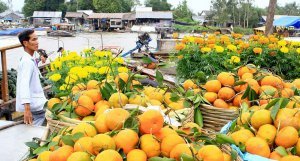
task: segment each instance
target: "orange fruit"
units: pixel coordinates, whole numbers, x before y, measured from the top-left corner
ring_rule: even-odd
[[[291,155],[286,156],[282,157],[279,161],[300,161],[300,157]]]
[[[135,150],[131,150],[127,155],[127,161],[147,161],[147,157],[146,153],[142,150],[138,149],[133,149]]]
[[[157,139],[153,137],[156,137],[150,134],[145,134],[140,137],[140,149],[144,151],[146,154],[148,158],[155,157],[155,156],[159,156],[161,152],[160,149],[160,144],[157,140]]]
[[[292,88],[294,86],[293,83],[288,82],[284,82],[284,88]]]
[[[248,98],[242,99],[243,94],[239,94],[235,96],[232,103],[233,103],[234,106],[239,107],[240,107],[243,102],[247,103],[249,107],[250,105],[250,101],[249,103]]]
[[[241,80],[245,80],[250,78],[253,79],[253,74],[251,73],[244,73],[241,78],[243,79]]]
[[[280,78],[273,76],[269,75],[271,76],[266,76],[262,79],[260,85],[261,83],[261,86],[267,85],[272,86],[276,88],[282,89],[284,87],[284,83],[283,82]]]
[[[244,83],[246,84],[240,85],[240,91],[245,91],[249,85],[256,93],[258,93],[260,88],[259,84],[255,79],[249,78],[247,79],[246,79],[243,81],[247,83]]]
[[[170,135],[169,135],[162,139],[161,144],[161,151],[163,156],[168,157],[170,156],[170,153],[173,148],[177,145],[180,144],[184,144],[185,142],[185,141],[182,137],[177,134],[172,134]]]
[[[88,123],[87,123],[84,122],[80,123],[74,127],[72,131],[72,135],[76,134],[77,133],[83,133],[85,137],[86,136],[92,137],[95,136],[97,133],[97,131],[94,126]]]
[[[106,124],[106,115],[104,114],[99,114],[95,122],[95,126],[99,134],[100,133],[104,133],[109,131],[109,129]]]
[[[263,157],[267,158],[269,157],[271,152],[270,153],[270,149],[269,146],[265,140],[258,137],[253,137],[251,138],[247,141],[245,145],[246,147],[246,151],[252,154],[258,155]]]
[[[203,97],[208,101],[211,103],[213,103],[218,97],[217,93],[211,92],[206,92]]]
[[[114,150],[116,149],[116,145],[114,139],[108,135],[104,134],[98,134],[92,138],[92,146],[93,154],[99,154],[100,151],[105,150],[111,149]]]
[[[249,112],[242,112],[241,114],[237,119],[237,124],[240,125],[246,124],[250,123],[250,119],[251,113]]]
[[[83,92],[83,95],[89,96],[93,101],[95,103],[100,102],[98,101],[102,100],[102,97],[100,92],[99,89],[89,89],[91,90],[87,90]]]
[[[297,143],[298,139],[298,132],[294,127],[288,126],[283,128],[278,132],[277,136],[276,134],[275,142],[277,146],[281,146],[285,148],[289,148],[293,146]]]
[[[235,91],[231,88],[227,87],[223,87],[219,90],[218,94],[218,98],[226,101],[227,100],[228,100],[234,97],[235,95]]]
[[[64,146],[63,146],[52,152],[49,157],[49,161],[67,161],[68,157],[73,153],[73,147],[66,145]]]
[[[173,102],[173,101],[170,100],[171,96],[171,94],[172,93],[169,92],[165,93],[164,98],[164,102],[167,104],[169,104]]]
[[[106,101],[100,101],[96,103],[95,106],[95,113],[96,111],[95,119],[97,119],[98,115],[103,114],[105,111],[110,109],[110,106],[108,102]]]
[[[48,109],[52,109],[54,105],[58,103],[62,103],[62,101],[58,98],[52,98],[48,100],[47,105]]]
[[[259,93],[263,99],[268,99],[276,97],[278,97],[278,91],[275,87],[267,85],[264,85],[263,87],[262,85],[259,91]]]
[[[83,83],[80,83],[76,84],[76,85],[71,88],[73,89],[71,89],[73,94],[75,94],[79,92],[80,91],[82,91],[86,89],[86,85]]]
[[[298,131],[300,128],[300,114],[297,109],[283,108],[284,109],[280,109],[276,116],[274,124],[277,129],[279,127],[281,129],[287,126],[291,126],[297,129]]]
[[[222,72],[218,74],[217,79],[223,86],[233,86],[235,81],[234,77],[232,73],[224,72]]]
[[[185,124],[179,129],[181,130],[187,134],[193,133],[192,132],[193,128],[196,128],[200,133],[201,131],[201,127],[197,124],[193,122],[189,122]]]
[[[92,161],[91,157],[88,153],[84,152],[76,152],[72,153],[68,158],[67,161]]]
[[[211,92],[219,93],[217,92],[221,89],[221,85],[220,81],[216,80],[209,80],[211,81],[207,81],[205,85],[204,84],[204,89],[205,87],[206,91]]]
[[[89,97],[85,95],[82,95],[78,98],[77,105],[75,108],[75,113],[80,116],[87,116],[91,114],[93,112],[94,108],[94,104],[93,100]]]
[[[156,133],[163,127],[164,119],[162,115],[159,111],[155,110],[148,110],[139,116],[140,127],[139,127],[141,132],[144,134],[150,134]]]
[[[260,127],[256,135],[256,136],[261,138],[268,142],[269,145],[272,145],[274,142],[277,131],[277,128],[276,130],[275,126],[268,124],[267,124],[260,126]]]
[[[168,105],[171,109],[176,110],[184,109],[184,101],[180,100],[176,101],[178,102],[173,102]]]
[[[125,94],[121,93],[115,93],[113,94],[112,94],[108,101],[109,101],[110,105],[114,108],[120,108],[126,105],[127,103],[128,105],[128,98]]]
[[[114,109],[113,109],[106,114],[105,123],[106,121],[106,126],[111,130],[118,130],[122,128],[123,124],[125,121],[129,116],[130,115],[129,112],[121,108],[116,108]]]
[[[136,148],[134,147],[138,144],[139,138],[138,134],[134,131],[130,129],[125,129],[123,130],[122,130],[116,135],[114,139],[116,143],[117,148],[119,149],[123,149],[124,153],[126,154],[130,152],[132,150]]]
[[[175,161],[180,161],[180,157],[183,153],[187,155],[191,156],[194,154],[191,151],[190,147],[188,146],[190,145],[183,143],[185,144],[178,144],[171,150],[170,154],[170,158],[173,158],[177,160]]]
[[[299,89],[300,89],[300,79],[296,79],[292,82],[293,86],[294,86]]]
[[[40,161],[49,161],[50,154],[53,152],[49,151],[45,151],[41,153],[38,155],[38,156],[37,160]]]
[[[129,74],[127,73],[121,72],[123,73],[119,73],[115,79],[115,83],[118,84],[119,84],[119,79],[121,79],[126,83],[127,83],[129,76]]]
[[[229,107],[229,106],[224,100],[220,99],[216,99],[213,104],[215,107],[228,109]]]
[[[222,151],[215,145],[206,145],[204,146],[199,150],[197,155],[199,159],[202,159],[204,161],[224,161],[224,157]]]
[[[92,143],[93,139],[90,137],[83,137],[81,138],[77,141],[75,142],[74,147],[74,151],[76,152],[80,151],[83,152],[87,152],[91,154],[95,154],[93,152],[93,141]]]
[[[94,80],[89,80],[86,86],[87,86],[87,90],[94,89],[100,89],[100,83],[98,81]]]
[[[241,75],[244,75],[246,73],[250,73],[250,69],[248,67],[244,66],[238,69],[238,76],[241,77],[243,76]]]
[[[296,151],[298,156],[300,156],[300,138],[299,138],[296,145]]]
[[[95,161],[123,161],[123,159],[121,155],[116,151],[115,150],[107,149],[109,150],[105,150],[100,153],[96,156]]]
[[[134,95],[130,97],[129,100],[129,104],[133,104],[142,106],[147,107],[146,101],[147,103],[147,98],[144,96],[138,95]]]
[[[282,157],[280,154],[275,151],[274,151],[270,154],[269,158],[275,160],[280,160]]]
[[[174,130],[168,127],[164,127],[162,128],[157,132],[153,134],[155,137],[161,140],[167,136],[171,134],[176,134],[178,133]]]
[[[248,140],[253,137],[254,137],[254,135],[250,130],[246,129],[241,129],[239,130],[235,132],[234,132],[230,135],[237,145],[245,145]]]
[[[262,125],[268,124],[272,124],[271,112],[268,110],[263,109],[261,110],[255,111],[252,116],[250,122],[251,120],[251,124],[255,129],[259,129]]]
[[[284,88],[282,89],[280,95],[281,93],[281,97],[288,98],[292,97],[293,95],[294,97],[294,91],[292,89],[288,88]]]
[[[186,80],[183,84],[184,89],[187,90],[197,88],[197,86],[192,80],[188,79],[189,80]]]

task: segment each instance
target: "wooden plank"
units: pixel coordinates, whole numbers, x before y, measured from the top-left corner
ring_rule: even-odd
[[[6,50],[1,50],[1,55],[2,71],[2,100],[5,102],[9,100],[8,82],[7,68],[6,55]]]
[[[0,46],[0,51],[2,51],[16,48],[21,47],[23,46],[19,43],[15,43],[13,44],[12,44],[4,46]]]

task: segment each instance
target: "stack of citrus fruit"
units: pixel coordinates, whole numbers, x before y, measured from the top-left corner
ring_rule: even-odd
[[[226,72],[222,72],[217,75],[217,79],[207,81],[203,87],[207,90],[203,95],[205,99],[215,107],[226,109],[237,109],[240,107],[241,103],[245,102],[250,106],[250,102],[248,98],[248,93],[246,97],[243,96],[249,86],[257,96],[256,100],[260,102],[258,103],[261,105],[268,103],[271,99],[279,97],[291,98],[296,100],[299,99],[299,96],[294,96],[294,88],[300,88],[300,79],[295,79],[292,83],[286,82],[279,77],[266,72],[260,72],[254,67],[244,66],[238,69],[237,75],[232,73]],[[294,103],[295,105],[295,100],[290,104]]]
[[[123,159],[127,159],[127,161],[145,161],[157,158],[158,157],[173,158],[174,161],[179,161],[181,157],[186,157],[192,159],[196,157],[201,160],[206,161],[231,161],[231,156],[225,153],[216,145],[205,145],[199,141],[196,148],[195,144],[189,139],[184,138],[197,129],[201,133],[201,129],[196,123],[189,123],[178,129],[171,126],[164,126],[164,120],[163,116],[159,111],[153,110],[149,110],[139,115],[134,115],[121,108],[115,108],[98,116],[94,124],[86,123],[83,122],[72,128],[68,128],[62,131],[59,135],[55,136],[45,149],[45,151],[39,153],[37,159],[33,159],[31,160],[48,161],[123,161]],[[137,128],[133,128],[125,127],[126,122],[129,118],[138,120],[136,124]],[[182,132],[177,133],[177,129]]]

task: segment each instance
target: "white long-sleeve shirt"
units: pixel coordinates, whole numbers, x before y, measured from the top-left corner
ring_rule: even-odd
[[[31,111],[39,111],[43,109],[44,105],[47,100],[45,97],[43,89],[39,78],[40,74],[39,70],[37,66],[33,57],[31,56],[26,52],[24,52],[23,55],[20,60],[17,71],[17,81],[16,102],[16,111],[24,112],[25,107],[24,106],[25,103],[29,103]]]

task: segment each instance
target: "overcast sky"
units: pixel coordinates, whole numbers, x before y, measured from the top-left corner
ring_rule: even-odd
[[[203,10],[209,10],[210,8],[210,6],[211,0],[187,0],[188,4],[188,5],[193,11],[194,12],[200,12]],[[13,4],[13,9],[21,11],[22,7],[24,4],[24,0],[12,0]],[[254,5],[259,7],[264,8],[269,5],[268,4],[269,0],[253,0],[255,1]],[[283,5],[286,3],[297,2],[297,0],[277,0],[279,5]],[[173,6],[177,6],[180,1],[183,1],[181,0],[169,0],[167,1],[173,5]],[[6,0],[2,0],[0,1],[7,2],[7,0]],[[142,2],[145,0],[139,0]],[[298,4],[300,3],[299,1]]]

